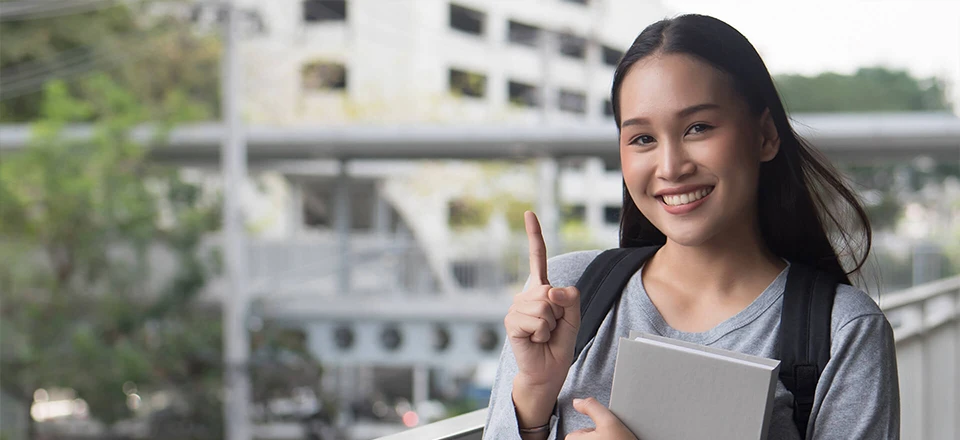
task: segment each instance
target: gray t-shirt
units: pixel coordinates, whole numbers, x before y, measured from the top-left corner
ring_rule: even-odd
[[[839,285],[832,313],[831,359],[819,380],[806,439],[899,439],[900,419],[899,389],[893,331],[877,304],[865,293],[851,286]],[[760,296],[739,313],[706,332],[690,333],[675,330],[666,323],[645,292],[639,270],[629,281],[621,298],[604,319],[595,338],[589,343],[569,370],[551,421],[552,429],[549,439],[561,439],[571,432],[593,426],[592,421],[572,407],[573,398],[593,397],[608,406],[619,338],[628,336],[630,331],[640,331],[704,345],[776,359],[782,302],[788,266]],[[512,396],[512,383],[517,371],[516,361],[508,342],[502,352],[492,392],[484,439],[520,439]],[[548,261],[548,279],[554,287],[574,285],[588,265],[601,251],[583,251],[556,256]],[[793,396],[782,384],[778,382],[768,439],[801,439],[793,420]]]

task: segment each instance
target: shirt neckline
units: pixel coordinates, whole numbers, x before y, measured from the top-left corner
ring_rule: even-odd
[[[763,292],[741,311],[710,329],[703,332],[685,332],[673,328],[667,323],[649,297],[642,280],[642,272],[645,268],[645,264],[638,270],[637,275],[630,280],[631,287],[639,292],[638,296],[641,308],[647,316],[655,330],[662,336],[705,345],[711,345],[724,336],[751,323],[778,301],[783,295],[790,264],[788,261],[786,266]]]

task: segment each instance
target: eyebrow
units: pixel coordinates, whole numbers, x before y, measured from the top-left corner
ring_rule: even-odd
[[[702,111],[716,109],[720,109],[719,105],[711,103],[702,103],[704,104],[699,104],[688,107],[677,112],[677,117],[685,117]],[[640,117],[642,118],[633,118],[623,121],[621,125],[621,128],[633,125],[649,125],[650,123],[649,119]]]

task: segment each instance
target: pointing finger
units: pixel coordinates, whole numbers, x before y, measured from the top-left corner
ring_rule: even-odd
[[[524,215],[525,226],[529,243],[529,254],[531,278],[531,282],[541,285],[549,285],[547,274],[547,262],[545,245],[540,225],[538,220],[536,214],[531,211],[526,211]]]

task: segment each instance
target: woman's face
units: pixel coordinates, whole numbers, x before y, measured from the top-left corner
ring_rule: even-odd
[[[719,239],[737,239],[755,227],[758,177],[761,162],[772,160],[779,148],[779,138],[767,112],[758,117],[750,111],[746,103],[736,92],[728,75],[692,56],[675,54],[654,54],[631,66],[622,83],[619,100],[621,120],[620,153],[624,180],[633,200],[643,215],[671,241],[687,246],[700,246]]]

